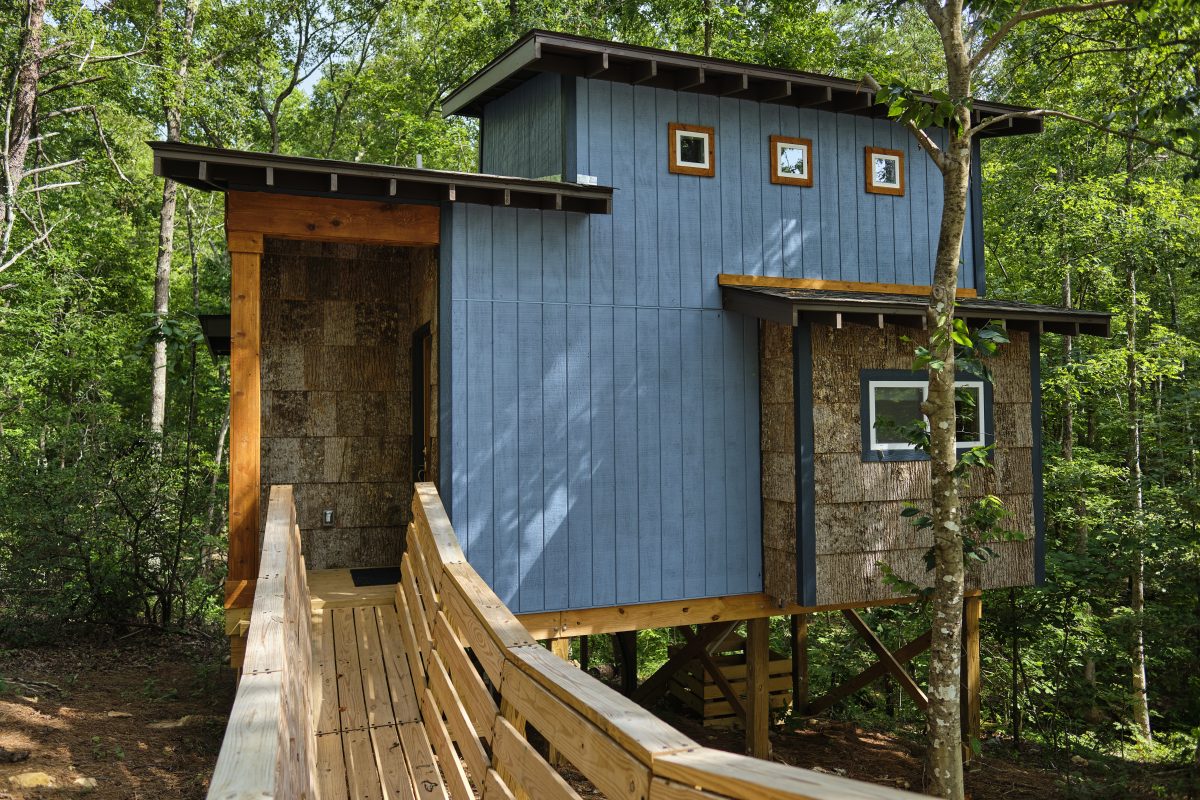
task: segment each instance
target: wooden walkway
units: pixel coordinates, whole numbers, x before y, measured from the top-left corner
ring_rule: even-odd
[[[371,591],[362,592],[356,606],[348,590],[334,608],[314,600],[313,620],[314,722],[317,738],[317,781],[320,800],[421,800],[448,797],[422,719],[394,603],[379,604],[380,587],[371,587]],[[388,595],[394,598],[395,586],[388,587]]]

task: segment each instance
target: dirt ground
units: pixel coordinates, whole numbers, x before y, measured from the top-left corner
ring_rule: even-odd
[[[100,800],[203,799],[217,755],[234,689],[232,673],[222,666],[222,644],[139,635],[114,645],[77,644],[47,648],[0,649],[0,800],[56,800],[85,797]],[[1045,759],[1033,749],[1017,757],[1008,744],[990,740],[967,771],[967,789],[972,800],[1070,800],[1077,798],[1182,798],[1198,796],[1187,771],[1106,760],[1070,764],[1065,771],[1047,768]],[[772,737],[775,761],[918,792],[921,785],[921,744],[910,736],[866,730],[849,722],[818,719],[776,728]],[[745,742],[740,731],[705,728],[680,712],[661,708],[655,711],[687,735],[706,746],[738,752]],[[29,772],[43,772],[55,782],[52,788],[15,789],[9,778]],[[585,799],[598,794],[582,776],[565,766],[561,771]],[[29,751],[26,759],[8,764],[5,753]],[[76,784],[78,779],[95,779],[94,789]]]
[[[155,800],[159,798],[204,798],[216,758],[234,688],[231,671],[221,668],[219,652],[199,641],[159,638],[144,633],[121,643],[107,645],[77,644],[67,648],[0,649],[0,785],[0,800],[45,800],[80,797],[102,800]],[[10,778],[29,772],[43,772],[54,781],[54,788],[16,788]],[[5,763],[5,751],[30,754],[17,763]],[[94,778],[94,789],[77,783],[88,784]]]

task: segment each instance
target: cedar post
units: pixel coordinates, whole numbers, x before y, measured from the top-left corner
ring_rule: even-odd
[[[965,595],[963,602],[963,654],[961,670],[961,712],[964,761],[969,761],[972,756],[972,742],[979,740],[981,733],[981,691],[980,624],[982,613],[982,594]]]
[[[747,711],[746,726],[746,754],[757,758],[768,759],[770,754],[769,732],[770,724],[769,691],[769,616],[747,621],[746,660]]]
[[[792,714],[803,714],[808,706],[809,680],[807,641],[809,623],[807,614],[795,614],[790,617],[791,628],[792,660]]]
[[[260,319],[260,272],[264,237],[258,232],[228,231],[227,241],[231,259],[231,305],[229,534],[228,573],[227,596],[231,587],[242,581],[254,581],[258,571],[260,511],[260,364],[261,342]]]

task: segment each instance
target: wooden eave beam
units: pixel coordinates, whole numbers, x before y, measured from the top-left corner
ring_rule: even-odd
[[[653,81],[658,77],[658,62],[654,60],[649,60],[633,67],[631,82],[635,85],[637,85]]]
[[[833,91],[831,87],[824,86],[794,85],[792,96],[796,105],[802,107],[824,106],[832,103]]]
[[[676,89],[682,91],[696,89],[703,86],[706,81],[706,71],[703,67],[681,69],[676,72],[675,85]]]
[[[440,239],[440,211],[437,206],[325,198],[255,192],[229,191],[227,195],[226,224],[231,240],[235,232],[251,232],[267,237],[407,246],[425,246],[438,244]]]
[[[721,87],[718,93],[721,96],[734,96],[745,93],[749,90],[750,82],[747,72],[723,77],[720,82]]]
[[[767,81],[762,84],[762,88],[760,92],[760,100],[763,102],[779,102],[792,96],[792,81]]]

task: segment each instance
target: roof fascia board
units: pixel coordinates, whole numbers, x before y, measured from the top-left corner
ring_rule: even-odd
[[[469,105],[479,96],[514,73],[536,62],[541,56],[541,44],[537,35],[533,34],[520,41],[506,52],[449,95],[442,103],[442,116],[446,117],[456,114],[464,107]]]

